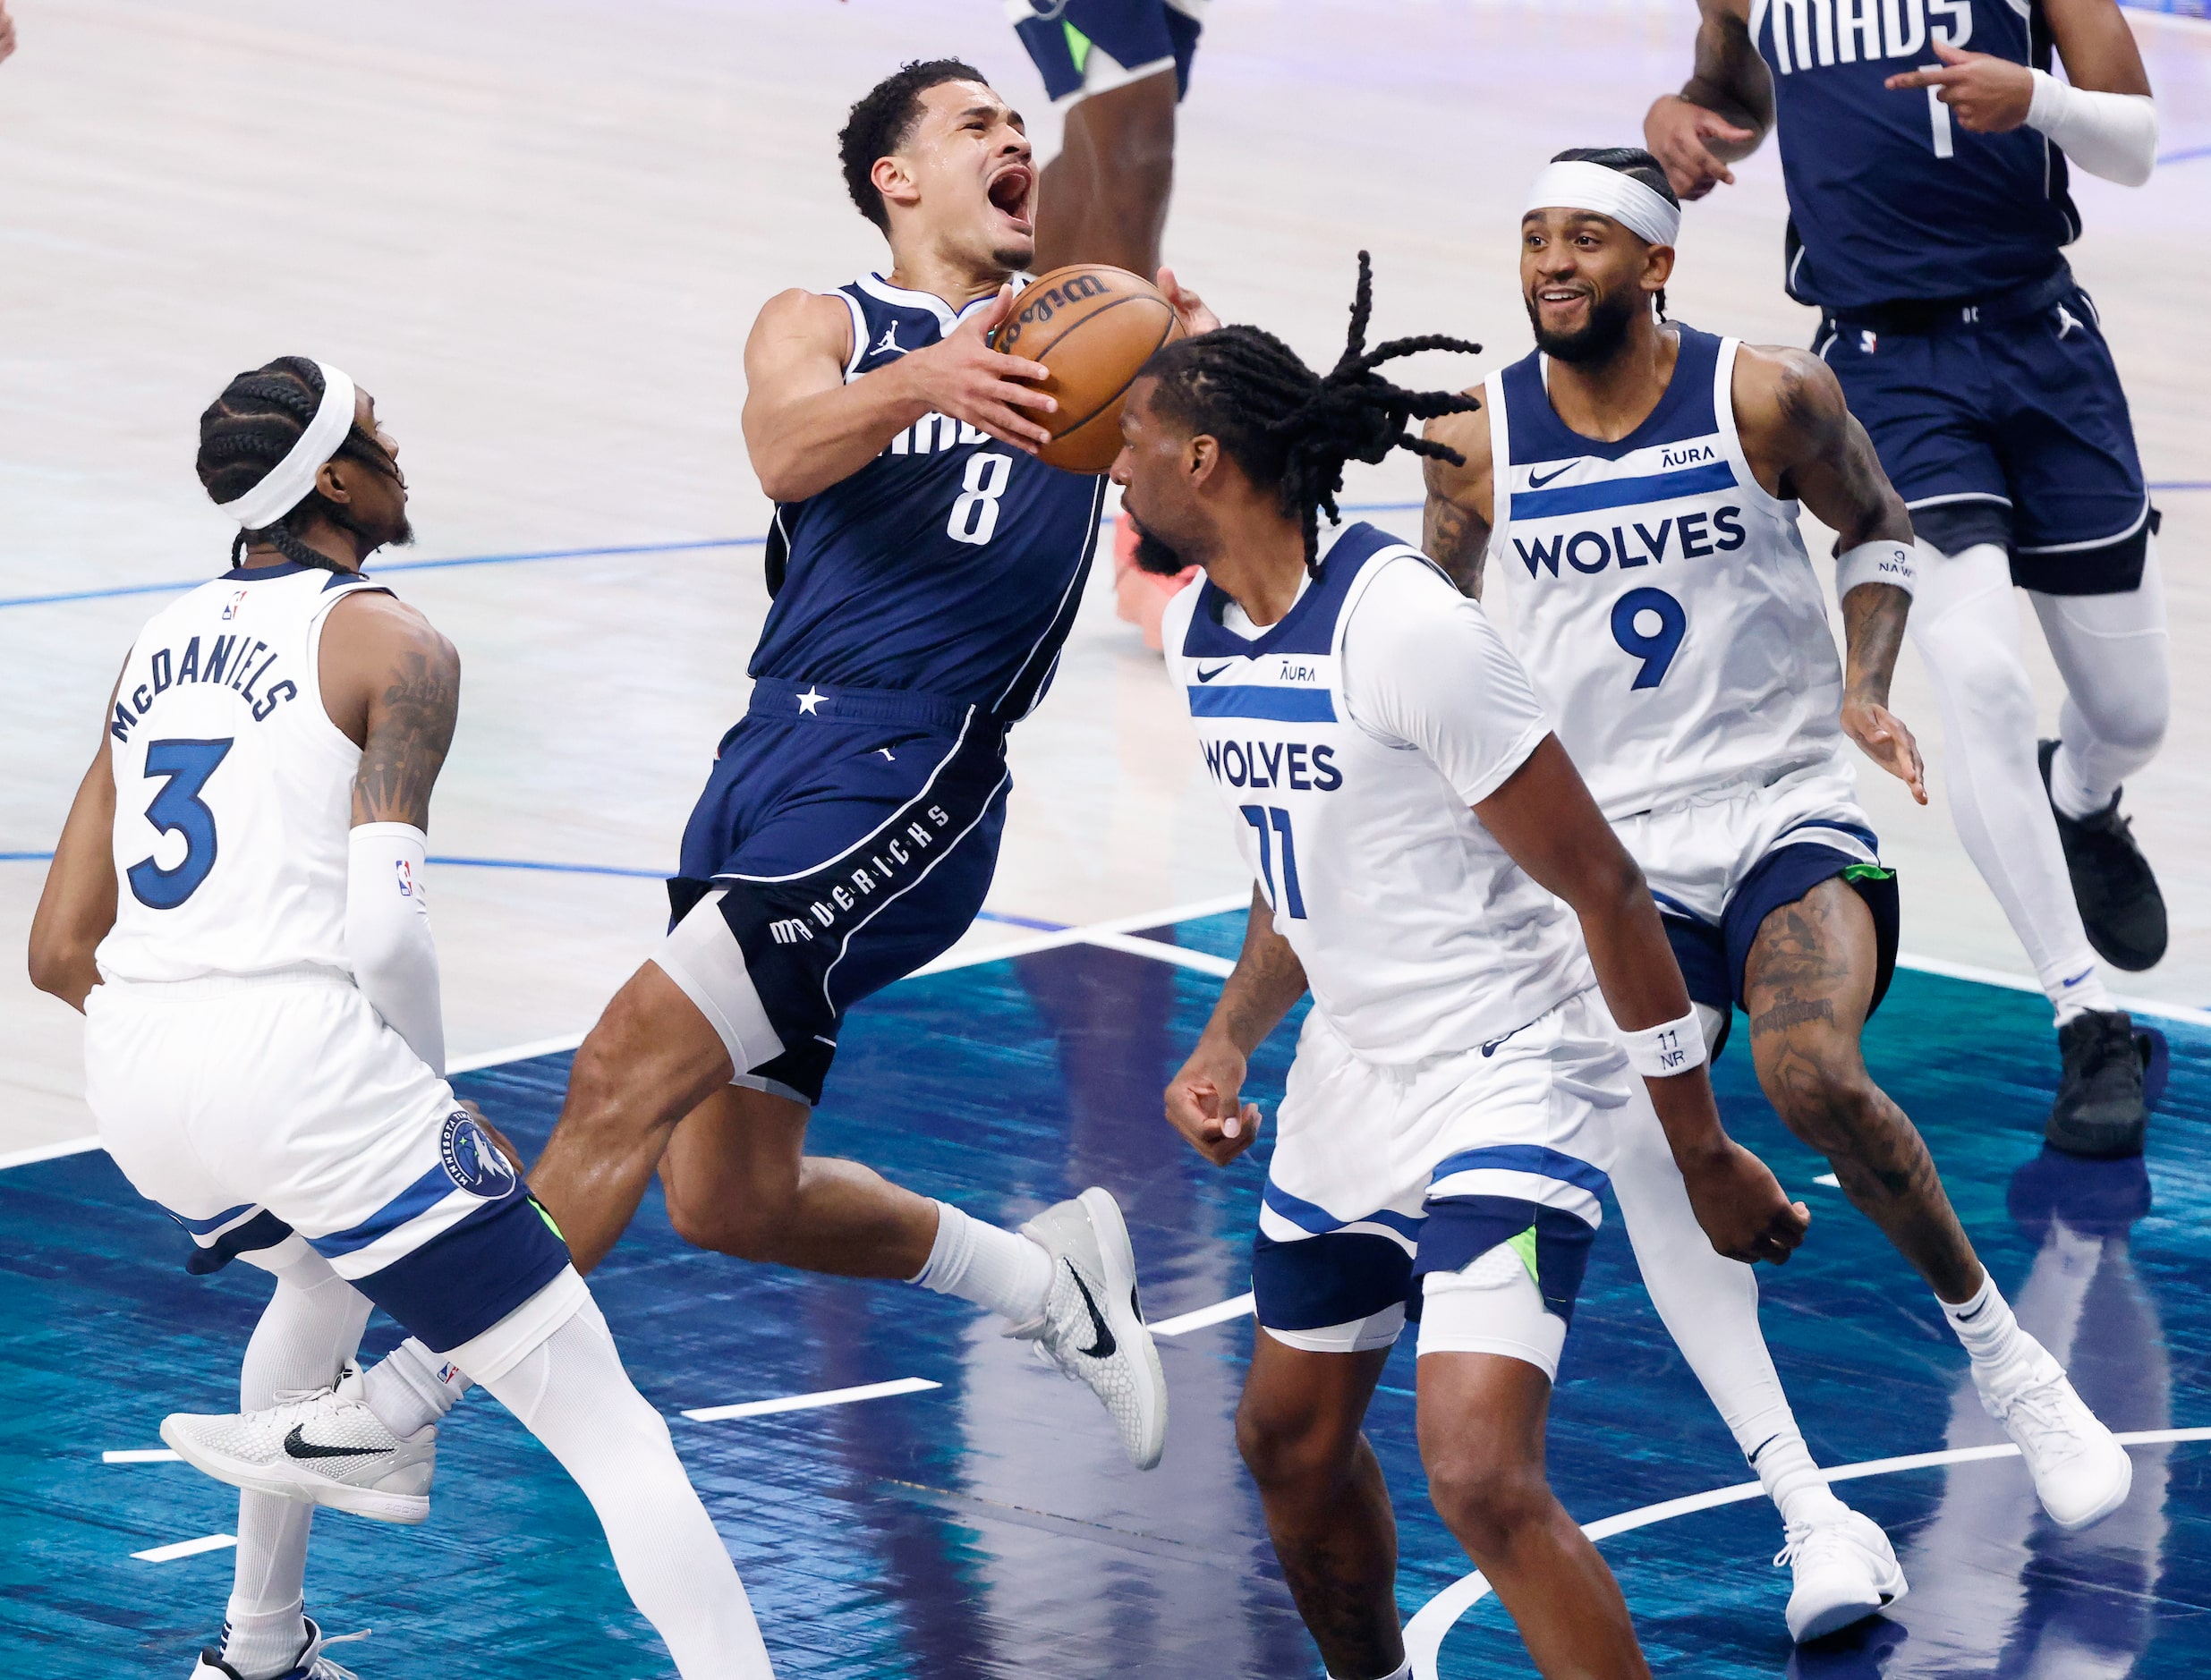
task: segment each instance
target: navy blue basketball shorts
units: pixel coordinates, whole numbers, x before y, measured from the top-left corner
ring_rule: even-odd
[[[728,1049],[739,1083],[811,1104],[818,1102],[847,1008],[946,951],[971,925],[991,884],[1009,781],[1002,728],[982,710],[915,694],[759,680],[746,717],[729,732],[684,836],[678,874],[670,878],[671,933],[654,958],[712,1024]]]
[[[1753,942],[1768,914],[1803,898],[1824,881],[1840,877],[1864,900],[1875,923],[1877,965],[1867,1015],[1878,1009],[1892,980],[1898,952],[1901,918],[1895,872],[1840,849],[1815,841],[1785,845],[1769,853],[1747,875],[1724,908],[1718,925],[1677,914],[1662,904],[1662,921],[1693,1003],[1710,1005],[1730,1022],[1735,1007],[1745,1004],[1744,972]],[[1715,1057],[1728,1035],[1723,1025],[1719,1040],[1709,1048]]]
[[[2063,270],[2050,280],[1977,306],[1943,310],[1898,332],[1892,314],[1873,322],[1831,315],[1824,320],[1814,348],[1838,375],[1850,409],[1868,431],[1886,473],[1907,503],[1918,535],[1945,555],[1988,542],[2007,549],[2015,584],[2050,595],[2130,593],[2140,582],[2147,538],[2156,529],[2123,391],[2090,298]]]
[[[1127,85],[1171,68],[1176,74],[1178,99],[1186,94],[1206,0],[1006,0],[1008,18],[1042,78],[1049,98],[1059,105]]]

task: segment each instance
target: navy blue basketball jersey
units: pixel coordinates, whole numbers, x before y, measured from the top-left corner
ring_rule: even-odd
[[[1887,90],[1884,78],[1909,69],[1938,67],[1935,40],[2048,70],[2052,46],[2039,0],[1753,0],[1750,35],[1771,70],[1790,210],[1787,284],[1792,297],[1840,312],[1888,301],[1976,297],[2045,277],[2057,267],[2060,249],[2079,234],[2062,152],[2041,132],[2024,127],[2002,134],[1969,133],[1929,89]]]
[[[783,576],[749,669],[753,677],[906,691],[982,707],[1006,721],[1022,717],[1040,700],[1073,620],[1091,559],[1106,479],[1061,471],[950,418],[931,413],[899,433],[873,462],[805,501],[778,506],[774,543],[782,551]],[[855,348],[845,376],[849,381],[939,341],[961,318],[940,300],[870,276],[838,289],[851,313]]]

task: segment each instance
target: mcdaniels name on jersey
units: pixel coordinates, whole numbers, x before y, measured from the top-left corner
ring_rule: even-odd
[[[155,650],[148,659],[148,681],[136,685],[129,694],[118,693],[109,731],[116,741],[127,740],[132,729],[149,714],[156,699],[174,685],[193,683],[225,686],[251,703],[251,720],[262,723],[281,705],[298,697],[298,685],[286,675],[263,685],[279,658],[264,641],[237,634],[209,637],[203,650],[201,637],[193,635],[180,651],[166,647]]]

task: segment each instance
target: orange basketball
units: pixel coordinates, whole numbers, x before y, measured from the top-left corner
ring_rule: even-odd
[[[1059,267],[1040,276],[1017,295],[1014,312],[995,332],[992,344],[1001,352],[1041,362],[1051,371],[1041,386],[1058,400],[1057,412],[1038,418],[1053,435],[1040,457],[1054,467],[1078,473],[1102,473],[1110,467],[1120,447],[1119,414],[1127,392],[1144,361],[1161,345],[1184,335],[1170,305],[1155,286],[1133,273],[1104,264],[1084,264]]]

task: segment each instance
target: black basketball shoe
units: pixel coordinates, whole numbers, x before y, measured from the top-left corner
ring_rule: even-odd
[[[2165,954],[2168,939],[2167,912],[2151,867],[2130,836],[2130,820],[2119,815],[2120,791],[2105,809],[2083,819],[2071,818],[2051,803],[2076,900],[2091,946],[2105,961],[2122,970],[2138,972],[2155,966]],[[2047,796],[2057,740],[2043,740],[2038,748],[2039,769]]]
[[[2147,1124],[2144,1076],[2152,1045],[2149,1035],[2137,1032],[2125,1011],[2085,1011],[2057,1030],[2062,1062],[2062,1084],[2045,1133],[2049,1145],[2071,1154],[2100,1159],[2120,1158],[2142,1153]]]

